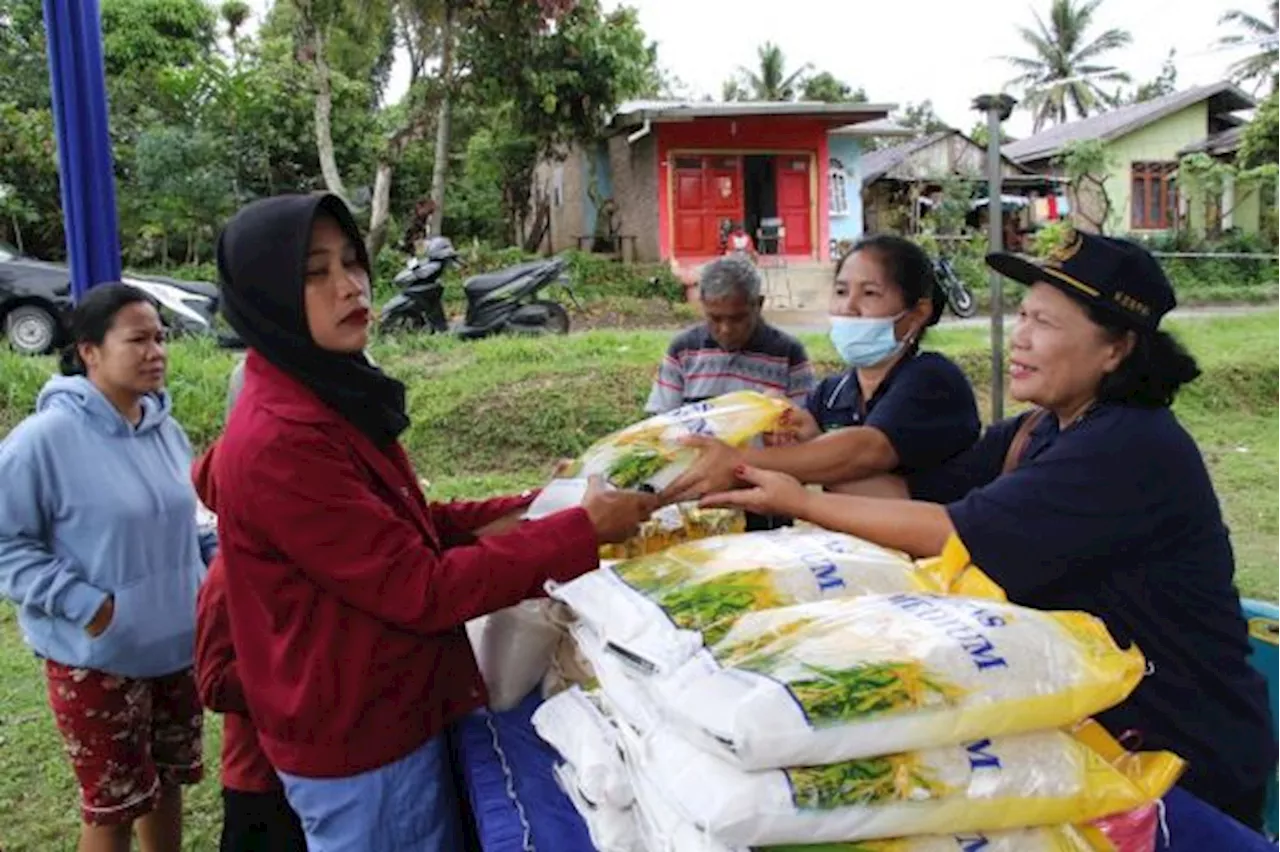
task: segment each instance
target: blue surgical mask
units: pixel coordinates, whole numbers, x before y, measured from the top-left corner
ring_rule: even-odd
[[[905,342],[897,339],[895,335],[895,324],[906,312],[892,317],[856,317],[834,316],[830,317],[831,324],[830,335],[831,342],[842,359],[848,366],[856,368],[870,367],[881,363],[898,354]]]

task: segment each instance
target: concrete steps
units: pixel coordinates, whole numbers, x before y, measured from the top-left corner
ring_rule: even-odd
[[[834,264],[827,262],[801,261],[783,264],[769,258],[762,258],[759,267],[764,283],[765,307],[770,312],[827,312],[834,274]]]

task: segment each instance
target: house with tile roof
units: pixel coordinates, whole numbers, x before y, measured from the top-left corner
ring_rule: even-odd
[[[1199,86],[1057,126],[1001,147],[1003,155],[1024,168],[1045,175],[1062,175],[1057,159],[1071,142],[1096,138],[1104,143],[1110,160],[1104,183],[1113,208],[1105,224],[1108,234],[1155,234],[1179,229],[1204,230],[1205,211],[1192,208],[1178,191],[1178,164],[1183,156],[1197,151],[1224,158],[1233,157],[1248,119],[1239,113],[1254,109],[1256,102],[1232,83],[1226,81]],[[1223,224],[1246,233],[1257,233],[1260,221],[1260,189],[1225,187],[1220,208],[1230,214]],[[1076,199],[1072,207],[1086,215],[1076,221],[1082,227],[1101,218],[1097,197]]]

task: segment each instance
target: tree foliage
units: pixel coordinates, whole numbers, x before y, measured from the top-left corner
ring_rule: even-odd
[[[1237,31],[1219,38],[1219,45],[1226,47],[1257,46],[1251,54],[1233,63],[1230,70],[1232,80],[1243,85],[1251,84],[1255,94],[1264,84],[1269,84],[1272,94],[1278,90],[1277,70],[1280,59],[1280,41],[1276,40],[1280,32],[1280,1],[1269,0],[1266,19],[1240,9],[1227,10],[1219,19],[1219,25],[1234,27]]]
[[[893,115],[894,119],[900,126],[912,130],[919,136],[950,129],[950,126],[937,115],[931,100],[926,100],[916,103],[909,103]]]
[[[1114,161],[1112,155],[1102,141],[1097,139],[1074,140],[1066,145],[1052,161],[1067,177],[1072,195],[1072,206],[1073,216],[1082,221],[1098,234],[1105,234],[1109,224],[1113,207],[1107,184]]]
[[[1177,89],[1177,69],[1175,61],[1176,50],[1171,48],[1157,76],[1152,80],[1138,85],[1131,95],[1122,99],[1128,103],[1140,103],[1174,93]]]
[[[1211,237],[1221,235],[1223,221],[1251,192],[1265,186],[1274,194],[1278,165],[1273,161],[1251,168],[1215,158],[1203,153],[1195,153],[1181,159],[1178,169],[1178,181],[1180,190],[1192,205],[1204,208],[1206,234]],[[1226,189],[1231,186],[1236,204],[1224,209],[1222,205]]]
[[[325,186],[316,126],[315,31],[322,36],[330,99],[328,121],[333,164],[357,203],[368,197],[376,175],[389,168],[384,224],[390,230],[428,193],[435,173],[444,175],[446,232],[457,239],[508,240],[527,211],[535,163],[574,142],[595,140],[617,104],[625,98],[672,94],[682,84],[656,62],[656,51],[629,7],[604,9],[600,0],[453,0],[457,28],[455,74],[440,78],[443,0],[276,0],[261,10],[261,27],[250,26],[255,5],[237,0],[101,0],[112,140],[122,240],[128,265],[208,259],[212,238],[231,210],[254,198],[289,191],[310,191]],[[64,251],[41,0],[0,0],[0,230],[0,239],[22,243],[31,254],[57,259]],[[387,103],[387,84],[396,45],[409,53],[416,77],[403,100]],[[430,139],[438,129],[441,95],[450,92],[452,134],[444,134],[439,158]]]
[[[1280,162],[1280,94],[1273,92],[1258,107],[1252,120],[1243,133],[1239,155],[1240,163],[1247,168],[1254,168]]]
[[[1021,106],[1031,112],[1036,133],[1051,124],[1066,123],[1071,112],[1083,118],[1114,105],[1115,95],[1105,90],[1104,84],[1128,84],[1130,76],[1105,60],[1106,55],[1129,45],[1133,37],[1126,31],[1114,28],[1094,36],[1091,31],[1095,15],[1102,0],[1052,0],[1047,21],[1034,11],[1035,27],[1018,27],[1019,37],[1030,50],[1030,55],[1004,57],[1019,73],[1008,84],[1021,92]]]
[[[482,12],[482,22],[465,27],[459,43],[459,56],[466,71],[465,86],[476,101],[502,105],[494,117],[496,150],[500,151],[504,210],[514,232],[525,217],[532,192],[533,173],[539,156],[554,155],[570,143],[596,140],[619,101],[653,92],[659,78],[655,46],[647,40],[634,9],[623,6],[605,14],[598,0],[583,0],[556,18],[549,18],[546,8],[521,0],[476,0],[472,13]]]

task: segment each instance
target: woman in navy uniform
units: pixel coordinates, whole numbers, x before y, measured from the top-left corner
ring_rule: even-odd
[[[1010,395],[1037,408],[991,427],[976,445],[934,473],[932,488],[945,496],[938,503],[812,493],[786,475],[745,468],[738,475],[753,487],[706,497],[707,503],[789,514],[921,556],[937,554],[948,537],[957,535],[976,563],[1007,590],[1010,600],[1041,609],[1086,611],[1102,618],[1119,643],[1136,643],[1150,662],[1149,675],[1127,701],[1099,718],[1131,747],[1174,751],[1190,762],[1182,786],[1249,826],[1259,826],[1268,776],[1275,771],[1277,752],[1264,681],[1249,665],[1247,633],[1233,579],[1233,553],[1214,490],[1200,452],[1169,408],[1177,391],[1200,374],[1194,360],[1170,335],[1157,329],[1161,318],[1176,305],[1173,290],[1156,260],[1136,243],[1073,233],[1064,246],[1042,264],[1007,254],[990,254],[987,262],[1000,273],[1028,286],[1010,348]]]
[[[915,243],[895,235],[877,235],[862,240],[838,263],[830,306],[832,343],[850,370],[822,381],[809,395],[803,408],[793,410],[793,425],[801,442],[789,445],[736,450],[713,439],[691,439],[702,451],[698,462],[666,491],[669,499],[680,499],[732,487],[734,470],[743,464],[789,474],[805,482],[853,493],[876,493],[875,477],[891,472],[920,487],[919,498],[934,499],[929,473],[976,442],[981,428],[972,388],[960,368],[941,354],[919,350],[926,329],[939,321],[946,302],[927,254]]]

